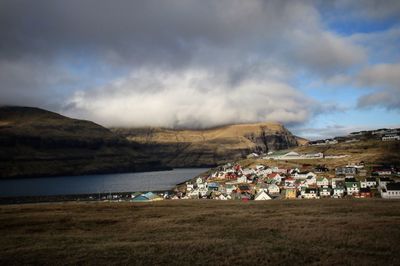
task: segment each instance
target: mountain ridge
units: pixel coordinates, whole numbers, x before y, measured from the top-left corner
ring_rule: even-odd
[[[206,129],[176,129],[156,127],[124,128],[111,128],[112,131],[130,141],[139,143],[146,146],[148,151],[158,158],[163,158],[163,162],[172,167],[214,166],[224,162],[242,158],[252,152],[265,153],[271,150],[285,149],[299,145],[298,139],[288,130],[282,124],[275,122],[264,122],[262,123],[253,123],[228,125]]]
[[[0,178],[71,175],[115,173],[120,172],[129,172],[168,169],[145,152],[140,145],[126,140],[115,134],[110,130],[90,121],[74,119],[36,107],[26,107],[2,106],[0,110]]]

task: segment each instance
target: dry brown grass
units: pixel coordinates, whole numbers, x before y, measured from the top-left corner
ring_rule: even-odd
[[[292,201],[243,202],[193,201],[170,201],[140,204],[124,203],[85,203],[45,204],[0,206],[0,232],[1,236],[0,261],[1,265],[24,264],[88,264],[185,265],[189,264],[200,265],[266,264],[353,265],[379,264],[400,265],[400,201],[370,200],[296,200]]]

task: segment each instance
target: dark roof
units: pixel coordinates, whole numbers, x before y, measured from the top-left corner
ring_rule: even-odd
[[[367,193],[371,192],[370,188],[360,188],[360,193]]]
[[[305,192],[307,193],[311,193],[309,192],[314,191],[316,194],[317,190],[318,189],[312,188],[306,188]]]
[[[239,188],[241,190],[250,190],[250,187],[246,185],[240,185]]]
[[[386,185],[387,190],[396,190],[400,191],[400,182],[396,182],[398,183],[390,183]]]

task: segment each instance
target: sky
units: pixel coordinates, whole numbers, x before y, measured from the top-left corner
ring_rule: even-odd
[[[400,0],[325,1],[321,0],[245,0],[145,0],[60,0],[0,0],[0,105],[34,106],[57,112],[71,117],[90,120],[108,127],[115,126],[131,127],[154,126],[177,128],[205,128],[228,124],[273,121],[282,123],[295,134],[310,139],[316,139],[344,135],[353,131],[386,127],[400,127]]]

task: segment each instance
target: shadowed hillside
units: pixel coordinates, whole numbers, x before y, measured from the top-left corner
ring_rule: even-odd
[[[240,124],[202,130],[178,130],[162,128],[115,128],[111,130],[131,141],[140,143],[144,145],[148,151],[156,157],[162,159],[165,164],[175,167],[200,166],[210,166],[215,165],[232,160],[242,158],[252,152],[264,153],[270,150],[278,150],[298,146],[297,138],[290,133],[283,125],[276,123],[257,123],[255,124]]]
[[[161,164],[147,156],[139,145],[128,141],[116,135],[109,130],[92,122],[68,118],[55,113],[36,108],[24,107],[0,107],[0,177],[9,177],[45,176],[64,175],[71,175],[118,172],[147,170],[160,168]]]

